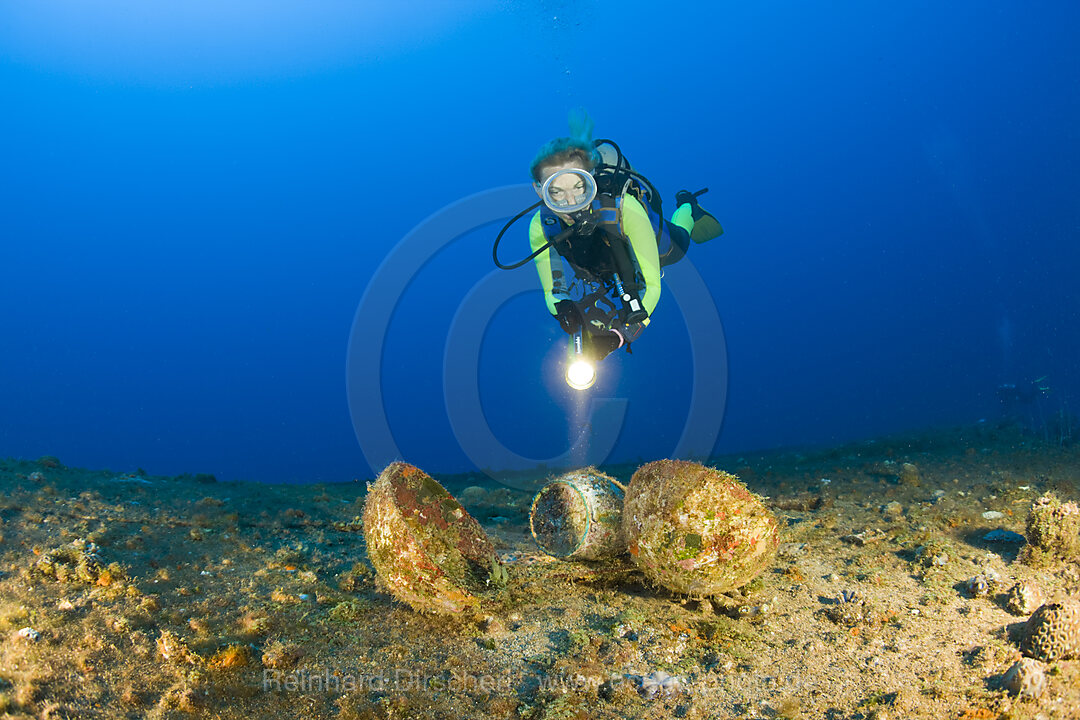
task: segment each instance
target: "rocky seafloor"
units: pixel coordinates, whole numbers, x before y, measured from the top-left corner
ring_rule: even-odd
[[[1028,511],[1047,491],[1064,503],[1080,499],[1080,449],[1040,443],[1011,428],[976,427],[889,438],[831,449],[714,459],[711,464],[737,474],[780,519],[782,545],[774,564],[743,589],[713,598],[686,598],[651,587],[630,563],[569,563],[543,556],[527,531],[531,496],[545,478],[523,478],[504,488],[481,476],[435,476],[483,526],[508,570],[505,586],[484,596],[480,610],[461,618],[421,615],[383,593],[366,557],[361,521],[366,484],[286,485],[217,482],[203,474],[174,477],[68,468],[55,458],[0,461],[0,718],[668,718],[1080,718],[1080,666],[1070,599],[1080,598],[1080,558],[1025,551]],[[1044,604],[1056,625],[1029,631],[1024,623]],[[1021,661],[1050,632],[1052,653]],[[635,466],[604,468],[625,481]]]

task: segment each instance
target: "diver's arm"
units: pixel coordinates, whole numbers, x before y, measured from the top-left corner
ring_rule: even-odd
[[[641,296],[641,301],[646,311],[651,315],[659,300],[661,291],[660,272],[660,264],[655,234],[653,227],[645,210],[637,199],[629,195],[624,195],[622,206],[622,223],[645,283],[645,289]]]
[[[534,262],[542,286],[547,307],[553,316],[559,316],[555,305],[560,301],[570,299],[566,291],[563,261],[553,247],[549,247],[534,258]],[[529,229],[529,239],[532,252],[536,252],[548,242],[543,229],[542,221],[539,211],[533,216]]]

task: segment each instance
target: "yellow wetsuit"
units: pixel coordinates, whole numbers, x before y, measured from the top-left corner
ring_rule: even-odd
[[[640,275],[643,287],[639,294],[643,308],[651,315],[659,300],[661,292],[659,255],[654,231],[647,212],[633,195],[623,194],[618,226],[629,241],[632,258]],[[573,285],[578,279],[572,267],[554,248],[549,246],[534,259],[549,312],[556,314],[555,305],[558,301],[566,299],[575,300],[572,296]],[[549,241],[543,227],[543,220],[539,211],[533,217],[530,225],[529,238],[533,253]]]

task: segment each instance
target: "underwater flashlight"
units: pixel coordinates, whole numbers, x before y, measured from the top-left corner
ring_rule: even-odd
[[[596,377],[596,373],[595,368],[592,363],[587,360],[576,360],[569,365],[566,372],[566,380],[569,386],[576,390],[584,390],[589,388],[595,383]]]
[[[549,177],[542,186],[541,195],[545,204],[555,213],[570,214],[575,213],[590,207],[596,196],[597,190],[596,181],[590,173],[584,170],[573,168],[558,171]]]
[[[584,339],[580,329],[572,336],[571,345],[571,355],[566,372],[566,383],[575,390],[584,390],[589,388],[595,383],[597,374],[594,364],[586,358],[584,351]]]
[[[635,292],[627,292],[617,272],[612,274],[617,294],[622,302],[625,316],[625,323],[631,324],[645,321],[648,317],[648,313],[643,307]]]

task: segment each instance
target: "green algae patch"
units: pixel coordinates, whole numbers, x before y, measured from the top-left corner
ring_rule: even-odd
[[[505,583],[505,571],[489,539],[479,524],[444,487],[418,468],[401,461],[388,466],[368,488],[363,517],[364,533],[369,557],[383,586],[398,600],[406,603],[417,612],[452,615],[480,606],[477,594]]]
[[[777,520],[770,510],[732,474],[691,462],[662,460],[643,465],[634,475],[627,489],[623,513],[623,531],[632,559],[650,581],[677,593],[703,597],[715,595],[745,586],[772,562],[779,544]]]

